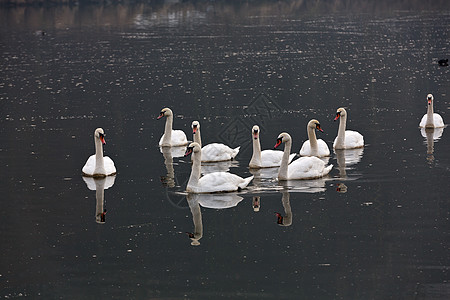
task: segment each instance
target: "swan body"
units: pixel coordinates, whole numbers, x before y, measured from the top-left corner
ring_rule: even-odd
[[[427,97],[428,105],[427,112],[422,118],[419,124],[419,127],[424,128],[437,128],[444,127],[445,125],[443,119],[439,114],[435,113],[434,112],[433,104],[434,100],[434,98],[432,94],[428,94]]]
[[[322,177],[328,174],[332,170],[333,165],[326,166],[325,162],[318,158],[314,156],[308,157],[301,157],[288,165],[289,154],[291,149],[291,145],[292,141],[291,136],[287,133],[281,133],[278,137],[277,142],[275,148],[285,142],[284,152],[280,168],[278,174],[278,180],[294,180],[313,179]]]
[[[280,167],[282,158],[283,154],[283,151],[275,150],[265,150],[261,151],[260,140],[259,138],[260,130],[258,125],[254,125],[252,129],[253,150],[253,154],[251,160],[249,164],[249,168],[265,168]],[[290,163],[297,154],[290,154],[288,163]]]
[[[364,147],[364,138],[360,133],[356,131],[346,130],[347,113],[344,108],[338,108],[334,121],[340,119],[339,127],[337,136],[334,141],[333,146],[334,149],[351,149]]]
[[[323,132],[323,130],[321,129],[319,121],[313,119],[308,122],[307,126],[308,140],[304,142],[300,151],[300,156],[314,156],[319,157],[330,156],[330,151],[325,141],[316,138],[315,129],[319,130],[319,131]]]
[[[94,137],[95,149],[96,149],[95,154],[90,156],[85,164],[82,169],[83,176],[94,177],[104,177],[116,174],[116,169],[114,163],[111,158],[107,156],[103,156],[103,146],[106,142],[104,138],[104,130],[101,128],[97,128],[94,133]]]
[[[187,186],[186,191],[192,193],[211,193],[230,192],[237,191],[246,187],[254,177],[252,176],[244,178],[234,174],[226,172],[219,172],[209,173],[201,177],[201,160],[202,150],[199,144],[193,141],[187,148],[185,156],[186,156],[192,153],[193,157],[192,171]]]
[[[166,117],[165,129],[163,134],[159,142],[159,146],[184,146],[188,144],[187,138],[185,134],[182,130],[172,130],[173,122],[173,111],[169,108],[165,108],[161,110],[161,111],[157,119],[161,119],[162,117]]]
[[[233,160],[239,152],[240,146],[234,149],[224,144],[220,143],[212,143],[202,147],[201,152],[202,153],[201,158],[201,162],[217,162],[224,161]],[[200,123],[197,121],[193,121],[191,126],[193,130],[193,138],[194,142],[198,143],[201,148],[202,144],[201,142]]]

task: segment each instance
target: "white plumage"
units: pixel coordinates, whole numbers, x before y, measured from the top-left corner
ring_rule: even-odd
[[[292,162],[288,166],[288,159],[291,147],[292,140],[290,135],[287,133],[281,133],[278,137],[277,142],[275,146],[276,147],[283,143],[285,144],[284,153],[281,165],[279,171],[278,176],[278,180],[287,180],[310,179],[319,178],[324,176],[328,174],[332,169],[333,165],[326,166],[325,162],[318,158],[314,156],[308,157],[302,157]]]
[[[184,146],[188,144],[187,138],[185,134],[182,130],[172,130],[173,124],[173,111],[169,108],[165,108],[161,110],[161,111],[157,119],[161,119],[162,117],[166,117],[165,129],[163,134],[159,142],[159,146]]]
[[[330,156],[330,151],[325,141],[316,138],[315,129],[319,130],[319,131],[323,132],[320,125],[319,121],[313,119],[308,122],[307,126],[308,140],[304,142],[301,149],[299,154],[302,156],[314,156],[319,157]]]
[[[437,128],[444,127],[445,125],[443,119],[438,113],[434,113],[433,102],[434,104],[434,98],[432,94],[428,94],[427,97],[428,106],[427,110],[427,114],[424,115],[421,120],[419,124],[419,127],[426,128]]]
[[[253,178],[253,176],[243,178],[237,175],[226,172],[216,172],[207,174],[200,178],[201,172],[201,162],[202,150],[198,143],[194,142],[189,145],[186,152],[186,156],[192,153],[193,157],[193,161],[191,174],[185,191],[193,193],[207,193],[230,192],[236,191],[245,188]]]
[[[107,156],[103,156],[103,144],[106,144],[104,137],[104,132],[102,128],[97,128],[94,132],[95,154],[90,156],[85,164],[82,169],[83,176],[98,177],[103,177],[117,174],[116,173],[116,169],[113,160]]]
[[[278,167],[281,165],[281,161],[283,156],[283,151],[275,150],[265,150],[261,151],[260,140],[259,136],[260,134],[260,130],[258,125],[254,125],[252,129],[253,150],[253,154],[251,159],[249,163],[249,168],[265,168]],[[290,154],[289,159],[289,164],[296,155],[297,154]]]
[[[346,130],[347,113],[344,108],[338,108],[335,119],[334,120],[340,119],[339,127],[337,136],[334,141],[333,146],[334,149],[348,149],[359,148],[364,147],[364,138],[360,133],[356,131]]]

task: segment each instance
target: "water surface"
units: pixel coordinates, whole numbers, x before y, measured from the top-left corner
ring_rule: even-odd
[[[422,132],[417,126],[426,109],[426,95],[433,92],[436,110],[449,122],[449,67],[440,67],[436,61],[449,55],[450,10],[446,1],[403,6],[399,3],[346,7],[269,1],[262,4],[186,3],[132,6],[25,8],[1,9],[0,142],[1,240],[0,281],[2,297],[91,299],[101,297],[143,299],[279,298],[284,299],[445,299],[449,297],[448,220],[450,149],[446,131]],[[306,123],[314,117],[320,121],[325,133],[317,133],[331,147],[339,125],[333,121],[337,107],[346,106],[349,115],[348,128],[364,134],[365,149],[333,153],[328,162],[335,166],[327,178],[278,184],[275,170],[250,171],[247,167],[251,156],[251,126],[260,125],[262,149],[272,148],[279,133],[286,131],[293,136],[293,150],[298,152],[306,136]],[[184,130],[191,139],[191,121],[201,121],[203,143],[222,142],[242,148],[235,162],[219,166],[241,176],[256,176],[247,190],[231,195],[196,196],[183,194],[190,172],[190,159],[157,148],[165,121],[156,119],[162,107],[171,107],[175,113],[174,128]],[[83,180],[80,169],[94,150],[92,135],[96,127],[103,127],[106,133],[105,154],[114,159],[119,175],[104,182]],[[284,217],[279,225],[275,211]]]

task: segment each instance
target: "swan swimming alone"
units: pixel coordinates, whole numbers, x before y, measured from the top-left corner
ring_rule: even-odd
[[[434,113],[433,102],[434,104],[434,98],[432,94],[428,94],[427,97],[427,101],[428,105],[427,112],[422,118],[419,124],[419,127],[424,128],[437,128],[444,127],[445,125],[443,119],[438,113]]]
[[[302,156],[312,156],[321,157],[330,156],[330,151],[325,141],[316,138],[315,130],[323,131],[318,120],[313,119],[308,122],[307,127],[308,140],[304,142],[301,149],[299,154]]]
[[[209,173],[201,177],[201,148],[199,144],[193,141],[187,148],[185,156],[192,154],[193,158],[192,170],[186,189],[187,192],[194,193],[209,193],[230,192],[237,191],[246,187],[254,177],[252,176],[245,178],[243,178],[237,175],[226,172],[219,172]]]
[[[163,134],[159,142],[159,146],[184,146],[188,144],[187,138],[185,134],[182,130],[172,130],[173,124],[173,111],[169,108],[165,108],[161,110],[161,111],[157,119],[161,119],[162,117],[166,117],[165,129]]]
[[[325,166],[325,162],[315,156],[307,157],[301,157],[288,165],[289,153],[290,155],[292,141],[291,136],[287,133],[284,132],[279,135],[276,143],[274,147],[276,148],[283,143],[285,144],[284,148],[284,152],[280,168],[278,174],[278,180],[294,180],[313,179],[322,177],[328,174],[332,170],[333,165]]]
[[[254,125],[252,129],[253,150],[253,154],[249,164],[249,168],[257,169],[260,168],[265,168],[278,167],[281,165],[281,161],[283,156],[283,151],[275,150],[265,150],[261,151],[260,139],[259,137],[260,133],[260,129],[258,125]],[[288,163],[290,163],[297,154],[290,154]]]
[[[104,136],[105,136],[103,128],[97,128],[94,132],[95,154],[90,156],[85,164],[82,169],[83,176],[94,177],[104,177],[114,175],[116,174],[116,169],[114,163],[111,158],[107,156],[103,157],[103,146],[106,142]]]
[[[338,132],[337,136],[334,141],[333,146],[334,149],[348,149],[359,148],[364,147],[364,138],[360,133],[356,131],[346,130],[347,114],[346,110],[342,107],[337,109],[336,116],[334,121],[340,119],[339,124]]]
[[[201,162],[219,162],[224,161],[233,160],[239,152],[240,146],[233,149],[226,145],[221,143],[212,143],[202,147],[200,127],[200,123],[197,121],[193,121],[191,126],[193,131],[193,138],[194,142],[198,143],[202,149],[202,157]]]

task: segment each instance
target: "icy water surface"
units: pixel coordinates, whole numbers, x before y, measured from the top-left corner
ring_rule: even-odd
[[[96,7],[92,6],[0,9],[0,165],[1,219],[0,297],[87,299],[95,298],[166,299],[442,299],[450,298],[448,241],[450,144],[447,129],[423,132],[417,126],[427,108],[426,94],[434,94],[434,110],[449,122],[449,67],[440,67],[436,61],[449,56],[450,9],[446,1],[405,6],[395,3],[364,7],[364,2],[347,8],[311,2],[268,2],[230,5],[220,2]],[[364,149],[333,152],[328,163],[335,165],[329,176],[321,179],[278,184],[275,169],[248,170],[251,153],[251,127],[260,125],[262,149],[272,149],[280,132],[291,133],[294,153],[307,138],[306,125],[310,119],[318,119],[324,131],[316,134],[331,147],[339,125],[333,121],[337,107],[346,107],[349,117],[347,128],[364,134]],[[180,157],[185,149],[168,150],[157,147],[166,120],[155,120],[163,106],[174,109],[174,128],[183,130],[192,140],[191,121],[200,120],[203,143],[221,142],[241,149],[234,162],[203,166],[205,172],[222,168],[244,177],[255,176],[248,188],[240,193],[221,195],[187,195],[183,192],[190,174],[190,157]],[[115,161],[118,176],[98,181],[81,177],[81,168],[94,150],[93,131],[100,126],[106,131],[105,153]]]

